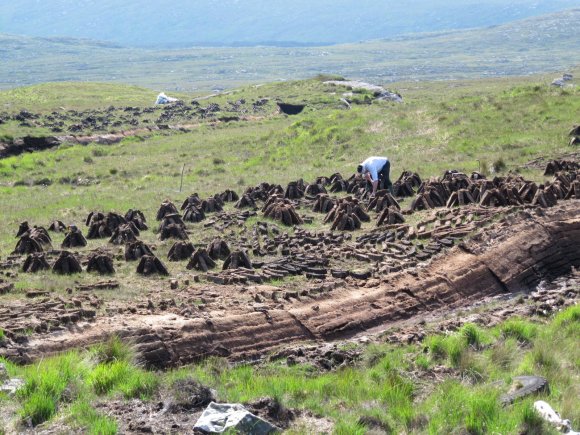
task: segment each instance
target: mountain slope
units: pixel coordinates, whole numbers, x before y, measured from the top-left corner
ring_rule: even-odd
[[[577,35],[572,30],[580,20],[580,8],[519,21],[487,28],[417,35],[390,40],[379,40],[326,47],[284,48],[276,47],[198,48],[174,50],[156,50],[117,48],[92,41],[63,39],[29,38],[0,35],[0,86],[5,88],[48,81],[78,80],[85,81],[117,81],[167,90],[211,89],[215,87],[230,87],[246,83],[310,77],[320,73],[331,73],[378,82],[423,79],[448,79],[489,76],[520,75],[564,69],[577,64],[580,54]]]
[[[63,36],[104,40],[132,46],[181,47],[195,45],[229,45],[234,44],[253,45],[266,43],[277,44],[303,44],[340,43],[388,37],[409,33],[488,26],[565,9],[579,5],[576,0],[512,0],[507,4],[502,0],[412,0],[402,2],[391,0],[295,0],[291,2],[283,0],[210,0],[159,0],[153,3],[136,0],[53,0],[46,2],[35,0],[0,2],[0,32],[44,37]]]

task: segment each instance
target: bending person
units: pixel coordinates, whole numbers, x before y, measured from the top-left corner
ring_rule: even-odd
[[[389,178],[390,170],[390,163],[388,159],[389,158],[373,156],[368,158],[357,167],[357,172],[363,175],[368,182],[372,185],[372,194],[374,195],[378,189],[388,189],[391,194],[393,195],[392,183]]]

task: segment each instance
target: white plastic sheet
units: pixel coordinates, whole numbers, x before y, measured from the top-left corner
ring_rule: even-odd
[[[162,92],[157,97],[155,104],[157,105],[162,104],[166,104],[178,101],[180,101],[176,98],[170,97],[166,95],[166,94]]]
[[[194,429],[207,433],[222,433],[229,429],[234,429],[237,433],[253,435],[267,435],[280,431],[277,427],[254,415],[247,410],[240,404],[219,404],[211,402],[195,424]]]
[[[535,401],[534,404],[534,408],[542,418],[562,432],[569,435],[580,435],[580,433],[572,430],[570,421],[562,419],[558,413],[545,401]]]

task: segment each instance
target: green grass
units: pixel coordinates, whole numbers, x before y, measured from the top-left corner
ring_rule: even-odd
[[[53,417],[57,411],[56,402],[53,397],[51,397],[42,392],[34,392],[28,396],[28,397],[22,408],[21,415],[23,419],[27,420],[29,419],[32,425],[37,425],[46,421]]]
[[[404,169],[417,171],[424,177],[438,175],[451,168],[470,172],[479,168],[479,162],[505,161],[506,170],[517,170],[519,165],[539,156],[554,156],[574,150],[566,146],[566,133],[576,121],[575,115],[580,109],[579,90],[564,91],[543,85],[521,85],[521,81],[504,79],[472,82],[419,84],[409,89],[406,102],[400,105],[379,102],[366,106],[356,106],[350,111],[338,110],[336,90],[315,80],[266,85],[259,88],[247,87],[212,100],[224,105],[227,100],[265,96],[291,97],[299,95],[313,102],[303,114],[293,117],[269,115],[264,119],[247,122],[201,126],[190,133],[155,135],[143,141],[128,139],[116,145],[62,146],[58,149],[13,157],[0,160],[0,193],[6,224],[0,231],[0,253],[14,248],[13,232],[20,221],[25,220],[44,225],[56,218],[79,225],[91,209],[123,211],[139,206],[151,219],[161,201],[166,197],[180,203],[190,192],[199,192],[203,197],[232,187],[239,192],[249,186],[265,181],[283,184],[301,178],[311,182],[315,177],[338,171],[347,176],[354,172],[355,164],[370,154],[386,154],[391,158],[394,178]],[[94,89],[84,92],[80,84],[78,89],[73,87],[71,100],[85,101]],[[185,165],[183,193],[178,192],[182,166]],[[539,179],[541,173],[523,170],[523,176]],[[46,108],[59,103],[56,98],[43,102]],[[33,185],[41,180],[48,180],[49,186]],[[71,184],[71,180],[81,180],[81,185]],[[52,84],[37,88],[50,90]]]
[[[62,108],[66,110],[70,109],[79,111],[98,108],[106,108],[110,106],[143,106],[152,105],[157,95],[155,91],[139,87],[120,84],[83,82],[79,83],[69,82],[53,83],[29,86],[3,91],[0,95],[0,104],[4,110],[16,111],[24,109],[37,113],[48,112]]]
[[[239,194],[243,188],[266,181],[282,184],[301,178],[311,182],[315,177],[339,171],[348,177],[358,162],[370,154],[387,154],[393,162],[393,177],[405,168],[419,172],[424,179],[452,168],[470,172],[483,160],[497,167],[500,160],[507,164],[506,170],[517,170],[519,165],[539,156],[554,157],[574,150],[566,145],[566,134],[580,110],[579,90],[564,91],[538,84],[507,80],[409,85],[406,104],[376,103],[342,111],[336,107],[336,89],[326,87],[318,80],[251,87],[214,99],[221,104],[228,99],[263,96],[302,97],[313,102],[304,113],[295,117],[276,116],[235,124],[206,124],[189,133],[152,136],[145,140],[128,139],[116,145],[62,146],[57,149],[0,160],[0,194],[4,223],[0,228],[0,252],[3,257],[15,247],[14,233],[22,220],[42,226],[57,218],[81,226],[89,210],[125,212],[129,208],[141,208],[155,228],[153,217],[162,199],[169,198],[179,203],[193,191],[206,196],[234,187]],[[375,345],[366,351],[361,365],[322,375],[309,365],[286,366],[283,362],[231,368],[220,359],[174,373],[156,374],[135,366],[131,350],[115,338],[86,352],[70,352],[27,367],[8,366],[11,375],[20,375],[27,381],[17,398],[21,417],[37,424],[73,409],[74,420],[89,431],[115,432],[114,425],[82,404],[114,397],[151,399],[172,375],[184,374],[216,389],[222,400],[243,402],[266,395],[279,399],[284,405],[308,410],[336,421],[335,433],[365,433],[358,417],[368,414],[386,423],[396,432],[420,432],[443,433],[457,431],[514,433],[534,423],[528,399],[510,409],[498,408],[496,381],[509,383],[514,375],[538,373],[548,378],[551,389],[544,397],[578,427],[580,355],[578,345],[580,310],[576,306],[558,314],[550,325],[515,319],[489,330],[470,324],[447,336],[431,336],[420,346]],[[117,276],[123,281],[120,290],[100,292],[98,297],[128,301],[164,280],[136,278],[133,263],[119,265]],[[21,298],[23,290],[34,288],[60,292],[72,285],[69,278],[46,274],[20,274],[13,293],[0,296],[2,302]],[[437,365],[449,366],[457,375],[438,385],[427,385],[410,374],[413,369],[426,376]],[[191,225],[193,242],[202,244],[215,235],[200,224]],[[161,258],[172,242],[159,242],[152,230],[142,233],[142,240],[156,244]],[[72,105],[89,99],[96,89],[84,91],[73,88]],[[99,278],[83,273],[74,279],[81,285]],[[182,165],[186,165],[183,193],[177,192]],[[46,111],[58,101],[53,97],[38,103]],[[165,263],[173,274],[183,270],[183,264]],[[521,171],[526,176],[542,180],[541,171]],[[76,185],[69,180],[79,178],[99,184]],[[47,187],[30,185],[42,178],[52,181]],[[53,235],[53,246],[59,247],[63,235]],[[91,241],[91,248],[106,245],[106,241]]]
[[[23,377],[25,381],[23,388],[18,391],[17,396],[21,405],[20,416],[24,421],[29,421],[35,426],[49,420],[57,413],[66,412],[67,404],[71,404],[69,411],[75,424],[85,427],[92,433],[116,433],[116,423],[109,418],[101,416],[89,406],[88,401],[95,400],[100,396],[119,395],[125,399],[140,398],[147,401],[157,390],[159,385],[159,377],[152,373],[142,369],[129,362],[133,354],[129,347],[115,338],[104,344],[93,347],[83,352],[73,351],[41,361],[39,364],[20,368],[12,364],[8,365],[9,372],[14,376]],[[98,356],[108,356],[99,361]]]
[[[74,425],[83,428],[88,433],[92,435],[113,435],[117,433],[118,427],[116,421],[106,416],[99,414],[90,404],[85,401],[78,401],[70,407],[70,417]]]
[[[98,413],[93,406],[96,401],[116,396],[146,400],[158,400],[156,395],[161,385],[179,385],[178,380],[185,379],[194,380],[215,389],[220,401],[244,403],[264,396],[272,397],[283,406],[306,410],[334,421],[334,434],[366,433],[369,418],[396,433],[556,433],[539,419],[532,407],[533,401],[539,398],[547,401],[576,427],[580,421],[578,402],[580,367],[577,363],[580,356],[576,342],[580,325],[578,306],[573,306],[558,314],[548,323],[532,323],[536,331],[525,344],[514,337],[505,337],[501,331],[509,330],[516,320],[509,320],[490,330],[469,324],[446,336],[430,336],[423,347],[419,345],[396,346],[389,344],[375,344],[366,348],[360,363],[331,372],[321,372],[313,366],[301,364],[289,366],[282,360],[252,366],[244,365],[232,367],[224,359],[210,358],[201,364],[163,373],[147,372],[129,362],[131,353],[116,339],[107,345],[118,350],[105,352],[97,347],[84,351],[75,351],[45,360],[34,366],[19,367],[12,364],[7,365],[11,374],[25,377],[26,385],[18,394],[21,416],[36,425],[59,415],[68,416],[71,425],[82,428],[90,433],[116,433],[118,427],[115,421]],[[512,377],[521,374],[540,374],[548,379],[550,390],[537,396],[525,398],[503,408],[498,397],[509,388]],[[486,373],[485,382],[475,382],[476,378],[464,375],[467,355]],[[440,383],[427,375],[436,364],[457,369],[457,375],[448,376]],[[497,356],[499,347],[508,347],[509,364]],[[98,362],[94,357],[100,354],[117,354],[119,358]]]
[[[537,325],[525,320],[517,319],[513,319],[502,324],[500,328],[502,336],[515,338],[518,342],[523,343],[530,343],[537,333]]]
[[[130,362],[134,362],[135,357],[130,346],[125,343],[117,336],[114,336],[109,338],[106,342],[95,345],[91,349],[91,356],[98,363]]]

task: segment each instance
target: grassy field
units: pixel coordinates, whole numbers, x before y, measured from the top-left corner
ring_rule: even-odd
[[[243,121],[228,123],[203,122],[187,133],[161,132],[148,137],[130,137],[115,145],[62,145],[56,149],[0,159],[0,196],[3,224],[0,228],[0,258],[5,258],[14,247],[16,230],[21,221],[47,226],[54,218],[82,227],[88,211],[95,210],[124,212],[130,208],[142,209],[151,222],[162,199],[169,198],[178,204],[195,191],[204,198],[229,188],[240,192],[263,181],[282,184],[301,178],[307,181],[338,171],[348,177],[366,155],[383,154],[391,158],[393,179],[404,170],[418,171],[423,178],[439,175],[447,168],[469,172],[480,169],[489,175],[518,171],[529,178],[542,179],[541,171],[521,169],[522,164],[539,157],[552,158],[578,150],[568,146],[568,129],[579,122],[580,92],[577,86],[559,90],[549,86],[545,75],[527,78],[427,83],[397,83],[394,87],[406,98],[403,104],[374,101],[368,93],[354,93],[352,110],[346,110],[339,100],[346,89],[325,85],[317,79],[245,87],[205,101],[225,105],[228,100],[264,98],[306,103],[306,111],[294,117],[271,112]],[[517,321],[486,331],[470,326],[448,337],[431,337],[421,346],[395,347],[386,344],[366,349],[363,363],[334,373],[319,373],[306,366],[287,367],[280,363],[257,367],[228,368],[221,360],[168,373],[152,373],[133,367],[130,352],[116,342],[85,352],[75,351],[27,368],[8,364],[10,374],[25,377],[26,385],[15,401],[0,396],[0,404],[16,408],[20,420],[29,418],[36,423],[59,416],[94,433],[115,433],[117,423],[93,409],[93,402],[119,396],[149,400],[180,377],[192,377],[217,389],[221,400],[244,401],[267,394],[287,406],[310,410],[335,421],[336,434],[366,433],[358,418],[365,415],[374,416],[395,432],[473,433],[533,431],[539,424],[528,399],[503,409],[497,400],[502,388],[506,390],[513,376],[533,372],[547,376],[552,387],[547,399],[577,426],[580,422],[577,405],[579,372],[577,345],[579,311],[575,307],[557,317],[552,323]],[[154,93],[146,89],[114,85],[49,84],[0,93],[0,104],[11,113],[25,108],[45,113],[60,108],[79,110],[123,104],[148,108]],[[21,297],[26,288],[42,288],[60,292],[69,285],[64,277],[20,275],[13,295],[0,296],[0,301]],[[152,281],[137,279],[125,264],[117,275],[132,279],[120,294],[113,292],[102,297],[129,299]],[[434,366],[451,367],[457,375],[438,385],[408,376],[411,371],[426,376]],[[158,242],[152,231],[143,233],[143,241],[157,244],[160,254],[166,254],[171,242]],[[204,239],[203,223],[189,225],[193,242]],[[96,279],[88,273],[76,278],[80,283]],[[181,171],[185,165],[183,190],[179,192]],[[15,136],[31,133],[21,128]],[[181,95],[186,101],[198,95]]]
[[[251,401],[264,396],[271,397],[283,406],[310,412],[333,421],[335,434],[368,434],[370,421],[381,426],[384,433],[471,433],[518,433],[537,434],[558,433],[544,424],[531,407],[538,395],[518,400],[512,405],[502,407],[499,396],[508,391],[514,376],[533,373],[546,377],[549,382],[549,392],[540,393],[540,398],[547,401],[576,427],[580,424],[579,402],[580,354],[576,343],[580,328],[580,307],[574,306],[558,314],[551,321],[514,319],[487,330],[469,323],[454,333],[427,337],[423,344],[404,346],[377,344],[363,348],[362,358],[354,366],[324,373],[309,364],[287,365],[285,360],[254,366],[231,367],[225,360],[211,359],[202,364],[163,373],[146,371],[133,365],[131,349],[115,339],[85,351],[74,351],[23,368],[4,361],[11,376],[24,378],[25,384],[14,400],[0,395],[0,404],[16,406],[15,426],[21,421],[30,421],[35,425],[59,416],[58,422],[96,434],[115,434],[118,423],[94,409],[94,404],[116,398],[138,398],[146,402],[157,400],[161,391],[165,397],[179,394],[179,380],[194,380],[215,389],[218,400],[230,403]],[[311,433],[312,427],[296,426],[286,433]],[[435,381],[434,370],[447,370],[446,381]],[[352,351],[361,345],[350,344],[346,347]]]
[[[116,145],[62,145],[57,149],[7,158],[0,161],[0,194],[5,224],[0,231],[0,253],[12,248],[14,231],[21,220],[45,225],[57,218],[80,224],[89,211],[96,209],[124,212],[130,208],[141,208],[149,218],[164,198],[180,202],[189,194],[197,192],[204,196],[232,188],[238,192],[264,181],[282,184],[300,178],[311,181],[316,177],[338,171],[347,176],[353,173],[357,163],[369,155],[388,155],[392,161],[392,171],[395,179],[402,170],[418,171],[423,177],[438,175],[448,168],[469,172],[480,169],[488,174],[492,169],[517,170],[519,165],[540,156],[553,157],[575,150],[567,146],[567,131],[576,123],[580,105],[579,88],[555,89],[542,82],[498,79],[494,80],[415,86],[400,84],[406,100],[403,104],[382,102],[354,105],[352,110],[342,109],[338,100],[344,90],[313,80],[244,88],[229,95],[207,100],[222,103],[227,100],[264,96],[308,103],[307,109],[300,115],[291,117],[272,114],[255,120],[232,123],[204,123],[188,133],[161,133],[145,139],[138,137],[128,138]],[[68,99],[46,100],[38,108],[47,111],[55,104],[84,107],[91,100],[96,107],[109,105],[110,86],[100,99],[92,98],[96,84],[81,93],[75,84]],[[14,110],[25,107],[30,92],[21,91],[22,98]],[[183,192],[179,192],[181,170],[185,164]],[[47,85],[47,96],[54,92],[53,85]],[[537,177],[538,173],[524,171],[524,175]],[[138,105],[140,97],[135,97],[130,103]],[[134,94],[134,89],[128,88],[125,95]],[[148,97],[142,90],[142,103]],[[0,101],[6,97],[0,92]]]

